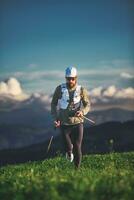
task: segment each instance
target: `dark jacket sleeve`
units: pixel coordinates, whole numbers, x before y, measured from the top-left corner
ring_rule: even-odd
[[[60,92],[61,94],[61,90],[59,85],[55,90],[52,98],[51,105],[51,114],[54,120],[57,120],[58,118],[58,113],[57,109],[58,101],[61,95]]]

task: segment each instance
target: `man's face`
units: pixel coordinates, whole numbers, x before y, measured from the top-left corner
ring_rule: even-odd
[[[66,82],[69,88],[73,88],[76,84],[77,82],[77,77],[66,77]]]

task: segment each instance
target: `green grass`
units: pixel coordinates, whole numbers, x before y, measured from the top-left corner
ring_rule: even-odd
[[[73,200],[82,200],[80,199],[89,200],[87,199],[96,200],[134,200],[134,152],[129,153],[114,153],[103,155],[91,155],[83,156],[81,167],[79,170],[75,170],[73,164],[66,161],[64,157],[60,156],[55,158],[42,161],[34,162],[30,162],[23,164],[13,165],[9,165],[5,167],[0,168],[0,199],[3,200],[9,199],[10,200],[24,200],[22,199],[31,200]]]

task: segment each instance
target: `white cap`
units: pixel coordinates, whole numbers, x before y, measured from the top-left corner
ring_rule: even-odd
[[[77,75],[77,71],[75,67],[69,66],[71,67],[67,67],[65,71],[65,77],[76,77]]]

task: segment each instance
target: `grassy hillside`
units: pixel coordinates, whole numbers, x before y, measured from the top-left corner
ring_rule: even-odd
[[[5,167],[0,168],[0,199],[4,200],[8,199],[13,200],[33,199],[31,200],[66,200],[71,199],[78,200],[82,199],[87,200],[87,199],[96,200],[132,200],[134,196],[134,152],[127,153],[114,153],[102,155],[87,155],[83,156],[81,167],[79,170],[75,170],[73,164],[66,161],[64,157],[60,156],[55,158],[42,161],[30,162],[23,164],[13,165],[9,165]]]

